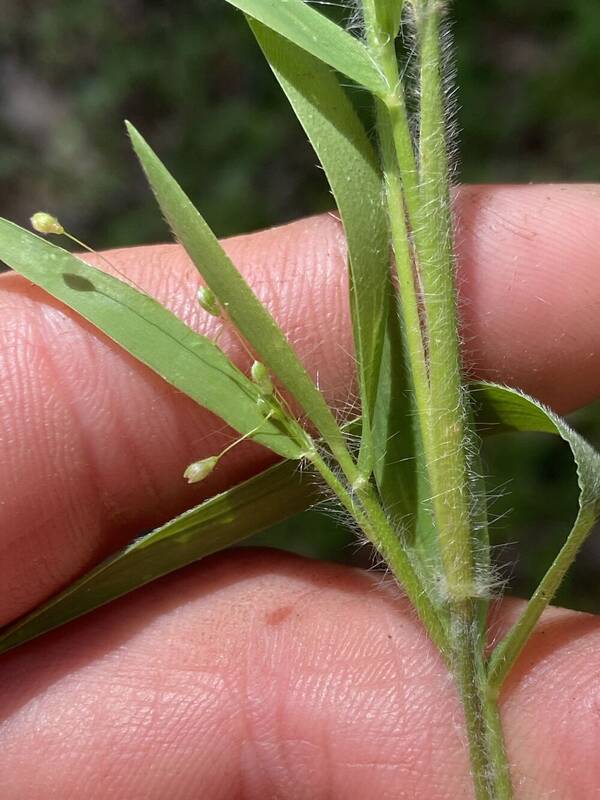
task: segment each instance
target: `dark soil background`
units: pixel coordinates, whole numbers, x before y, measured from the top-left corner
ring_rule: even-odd
[[[98,248],[164,240],[167,234],[124,135],[122,120],[128,117],[144,132],[220,235],[244,232],[331,207],[326,182],[240,15],[222,0],[23,0],[0,0],[0,214],[25,224],[32,211],[42,207],[57,213],[73,232]],[[477,182],[599,181],[600,4],[595,0],[486,0],[455,0],[454,13],[459,109],[461,180]],[[501,438],[486,447],[487,470],[499,494],[492,508],[497,556],[516,594],[526,594],[551,559],[574,518],[576,489],[568,452],[551,438]],[[356,560],[356,546],[332,518],[313,512],[307,520],[295,520],[255,540],[293,549],[315,557]],[[559,599],[566,605],[600,612],[600,536],[596,535],[584,549]],[[600,404],[574,415],[576,426],[600,447]]]

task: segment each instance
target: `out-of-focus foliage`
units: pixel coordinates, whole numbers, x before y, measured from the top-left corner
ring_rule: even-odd
[[[497,547],[495,562],[500,565],[499,578],[509,579],[511,591],[524,597],[529,594],[553,559],[574,519],[578,490],[569,449],[553,437],[533,434],[514,436],[509,434],[486,440],[484,448],[486,473],[490,476],[489,485],[494,498],[490,502],[493,542]],[[598,578],[600,567],[600,530],[599,526],[587,541],[559,591],[556,603],[600,614],[600,596]],[[572,415],[570,422],[597,450],[600,446],[600,401]]]
[[[239,13],[222,0],[189,0],[167,3],[149,0],[0,0],[0,214],[24,225],[32,211],[43,207],[57,214],[74,233],[98,247],[165,240],[165,229],[133,156],[122,126],[127,117],[142,129],[219,235],[242,232],[329,208],[333,202],[313,154]],[[468,181],[594,181],[600,174],[598,139],[600,55],[600,3],[596,0],[530,0],[455,0],[453,34],[456,46],[461,179]],[[512,572],[512,586],[524,594],[545,567],[571,524],[576,492],[566,449],[552,439],[502,437],[486,447],[488,472],[500,490],[491,512],[502,516],[493,527],[500,561],[518,561]],[[297,521],[260,538],[322,557],[353,560],[357,546],[333,519],[312,512],[302,523]],[[597,537],[591,539],[559,599],[567,604],[600,611],[597,583],[600,549]],[[600,445],[600,408],[578,415],[578,427],[596,446]],[[328,5],[322,7],[338,18],[346,12]]]
[[[132,155],[123,125],[125,117],[140,125],[220,235],[252,229],[330,206],[325,180],[313,168],[314,158],[240,14],[221,0],[192,0],[168,4],[136,0],[24,0],[18,3],[4,0],[0,33],[0,150],[1,214],[24,224],[33,207],[55,208],[69,228],[99,246],[137,243],[165,238],[164,227]]]
[[[530,0],[526,3],[515,0],[455,0],[454,7],[460,112],[462,178],[466,181],[594,181],[600,174],[600,149],[598,145],[598,88],[600,72],[600,4],[595,0]]]
[[[314,167],[316,160],[239,13],[222,0],[189,0],[167,4],[153,0],[0,0],[2,23],[0,27],[0,213],[23,224],[34,206],[54,209],[70,227],[99,246],[142,242],[162,238],[165,234],[127,144],[121,121],[127,117],[142,129],[221,236],[275,223],[331,206],[326,182]],[[595,0],[536,0],[526,4],[512,0],[456,0],[454,28],[459,91],[460,164],[464,181],[591,180],[600,173],[600,150],[597,146],[597,77],[600,73],[600,4]]]

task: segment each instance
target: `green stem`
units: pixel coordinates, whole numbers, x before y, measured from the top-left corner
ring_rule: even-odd
[[[454,672],[463,707],[468,738],[472,776],[476,800],[512,800],[512,791],[509,768],[507,763],[496,697],[489,694],[483,657],[482,639],[477,622],[477,607],[475,601],[467,600],[455,606],[451,613],[451,635],[454,658]]]
[[[365,534],[385,560],[395,577],[403,588],[434,643],[446,658],[449,654],[449,646],[447,632],[438,610],[433,604],[396,531],[391,527],[375,494],[368,483],[351,492],[314,450],[307,456],[330,488],[359,525]]]
[[[448,594],[452,600],[459,601],[473,596],[473,566],[469,484],[465,451],[465,416],[457,319],[448,160],[446,152],[445,120],[440,43],[440,12],[437,2],[431,2],[415,12],[420,46],[420,95],[419,182],[420,204],[416,226],[419,264],[427,326],[427,344],[431,399],[430,403],[432,452],[431,484],[434,510],[447,583]]]
[[[400,77],[395,47],[395,37],[390,35],[388,31],[381,28],[376,8],[380,4],[380,0],[363,0],[363,13],[365,24],[367,43],[372,57],[385,80],[387,91],[379,97],[388,114],[392,140],[400,173],[409,220],[414,220],[418,208],[418,175],[402,82]]]
[[[418,572],[410,558],[408,550],[398,533],[391,526],[370,484],[357,491],[358,498],[365,510],[370,521],[373,538],[371,539],[400,583],[427,630],[431,638],[445,659],[450,659],[449,642],[445,619],[439,608],[435,606]]]
[[[488,754],[481,688],[480,675],[482,671],[479,663],[481,656],[477,650],[467,601],[453,609],[451,626],[453,645],[455,677],[462,703],[469,745],[471,768],[476,800],[490,800],[489,784],[487,776],[488,768]]]
[[[449,642],[443,618],[431,599],[405,548],[398,532],[392,528],[381,506],[378,496],[353,461],[340,465],[345,477],[352,489],[348,489],[344,482],[338,478],[319,454],[315,444],[307,433],[292,417],[288,417],[280,406],[283,413],[282,423],[288,434],[297,441],[309,460],[346,509],[356,521],[388,565],[407,595],[434,643],[445,658],[449,658]]]
[[[418,296],[405,216],[401,175],[396,157],[393,143],[391,123],[382,105],[378,103],[378,126],[380,133],[380,144],[388,210],[389,222],[398,280],[398,298],[399,308],[403,323],[402,327],[412,381],[419,424],[425,452],[430,452],[429,439],[429,382],[417,295]]]
[[[497,695],[525,646],[542,614],[552,600],[588,534],[590,527],[580,516],[575,527],[536,589],[520,617],[493,652],[488,667],[488,679],[490,690]]]
[[[469,486],[464,449],[465,431],[452,244],[452,228],[445,137],[443,93],[439,41],[439,11],[432,5],[417,13],[421,51],[421,109],[418,171],[416,166],[394,41],[377,27],[373,0],[364,0],[368,44],[373,58],[385,77],[390,92],[381,99],[387,113],[387,121],[379,108],[378,116],[391,229],[400,283],[400,298],[418,412],[432,495],[432,502],[449,597],[456,602],[473,596],[473,565],[469,504]],[[423,287],[421,298],[425,320],[424,331],[419,318],[418,296],[404,216],[404,208],[411,227],[418,279]]]
[[[471,528],[471,498],[465,449],[466,433],[466,410],[464,406],[454,276],[449,171],[446,150],[440,31],[440,5],[432,0],[413,0],[419,42],[421,95],[418,170],[415,159],[401,81],[399,77],[394,40],[378,27],[377,0],[363,0],[367,39],[371,55],[386,79],[388,93],[378,98],[377,115],[392,241],[397,263],[401,307],[418,415],[450,612],[450,641],[451,663],[464,710],[476,800],[510,800],[512,793],[495,696],[488,691],[474,580],[473,534]]]
[[[368,45],[373,59],[383,74],[389,87],[389,93],[377,101],[377,121],[390,229],[398,280],[398,300],[404,338],[414,393],[420,432],[425,453],[431,454],[429,439],[429,382],[418,298],[418,292],[406,216],[407,198],[412,198],[413,210],[416,210],[417,172],[406,111],[404,95],[400,79],[394,41],[387,32],[379,28],[375,6],[376,0],[363,0],[364,14]]]
[[[482,678],[481,690],[483,698],[483,712],[487,730],[490,771],[490,777],[494,800],[512,800],[513,796],[512,784],[509,765],[507,758],[502,727],[497,698],[489,693],[484,677]]]

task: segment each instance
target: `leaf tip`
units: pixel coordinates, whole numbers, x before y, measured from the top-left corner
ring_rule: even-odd
[[[138,151],[139,147],[146,144],[145,140],[137,129],[128,119],[124,121],[125,126],[133,147],[136,152]]]

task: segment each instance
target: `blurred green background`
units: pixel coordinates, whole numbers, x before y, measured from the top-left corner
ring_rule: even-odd
[[[128,117],[142,130],[220,235],[243,232],[332,207],[326,182],[240,15],[221,0],[188,0],[167,3],[145,0],[0,0],[2,24],[0,31],[0,214],[26,225],[30,212],[43,207],[56,213],[79,236],[99,247],[165,240],[167,234],[124,136],[122,121]],[[486,0],[455,0],[453,25],[458,75],[461,178],[466,181],[596,181],[599,177],[600,3],[596,0]],[[576,488],[568,455],[558,441],[526,437],[497,439],[486,447],[486,468],[498,496],[492,507],[497,558],[515,593],[526,594],[550,560],[574,517]],[[255,540],[286,546],[316,557],[351,560],[363,557],[347,533],[329,516],[313,512]],[[559,599],[571,606],[600,612],[600,536],[590,539]],[[600,405],[576,414],[575,424],[600,447]],[[323,6],[339,18],[346,12]]]

